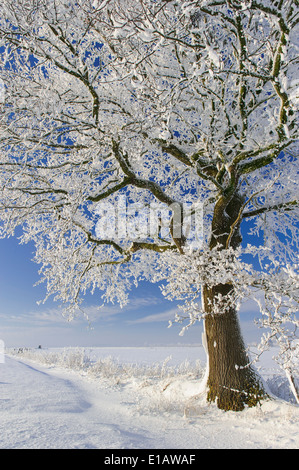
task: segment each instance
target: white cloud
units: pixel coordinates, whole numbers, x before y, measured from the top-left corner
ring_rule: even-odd
[[[73,318],[72,323],[85,322],[87,321],[94,322],[101,319],[108,320],[117,315],[127,312],[134,311],[159,304],[162,300],[152,296],[140,298],[134,298],[125,306],[122,309],[119,304],[92,305],[84,306],[82,311],[78,310]],[[33,326],[42,326],[60,324],[65,324],[69,319],[63,314],[63,310],[60,306],[38,310],[13,314],[0,313],[0,318],[4,323]]]
[[[126,323],[133,324],[139,324],[157,322],[162,322],[173,321],[176,313],[178,312],[178,308],[174,308],[161,313],[153,314],[145,316],[145,317],[133,320],[130,320]]]
[[[0,314],[1,319],[8,323],[15,324],[28,324],[36,325],[40,324],[40,325],[52,323],[65,323],[66,319],[62,315],[61,309],[57,308],[50,308],[45,310],[39,311],[39,310],[31,312],[12,314]]]

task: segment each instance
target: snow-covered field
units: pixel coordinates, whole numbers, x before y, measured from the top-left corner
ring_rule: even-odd
[[[214,404],[207,404],[201,385],[205,369],[205,354],[201,347],[147,347],[143,348],[87,348],[12,350],[6,351],[5,362],[0,364],[0,448],[5,449],[84,449],[88,448],[105,449],[233,449],[241,448],[290,449],[299,447],[299,406],[294,403],[285,376],[272,361],[273,351],[264,354],[257,365],[263,378],[274,396],[260,407],[247,409],[239,413],[219,411]]]

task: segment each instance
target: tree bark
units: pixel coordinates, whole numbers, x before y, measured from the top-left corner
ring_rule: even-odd
[[[216,284],[212,282],[203,286],[203,301],[205,312],[205,329],[209,369],[208,382],[208,400],[216,402],[219,409],[240,411],[246,406],[256,406],[266,394],[258,376],[249,364],[250,363],[243,340],[235,304],[234,286],[230,284]],[[212,234],[210,242],[210,249],[224,250],[230,247],[237,248],[242,240],[240,230],[240,211],[244,200],[236,193],[228,197],[221,197],[215,205],[214,215],[212,225]]]
[[[265,395],[263,387],[258,376],[249,364],[250,362],[246,350],[242,336],[239,323],[238,315],[233,305],[226,305],[226,301],[229,296],[233,295],[233,286],[226,284],[221,284],[216,286],[210,287],[205,286],[203,290],[204,303],[206,312],[212,312],[215,301],[220,293],[223,298],[222,306],[217,300],[217,310],[222,307],[223,311],[219,313],[207,313],[205,320],[206,341],[208,356],[209,372],[207,385],[208,387],[208,400],[217,403],[218,408],[228,410],[241,411],[246,405],[251,406],[256,406]]]

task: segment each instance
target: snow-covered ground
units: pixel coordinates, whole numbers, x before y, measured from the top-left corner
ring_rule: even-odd
[[[260,373],[276,397],[266,402],[260,407],[247,409],[239,413],[219,411],[214,404],[207,404],[200,386],[205,368],[205,356],[202,347],[149,347],[145,348],[84,348],[25,350],[10,350],[6,352],[5,362],[0,364],[0,449],[32,448],[37,449],[84,449],[88,448],[107,449],[235,449],[239,448],[288,449],[299,447],[299,406],[293,402],[284,374],[270,361],[274,352],[265,353],[259,363]]]

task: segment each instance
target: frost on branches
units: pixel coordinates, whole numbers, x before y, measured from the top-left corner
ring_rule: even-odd
[[[181,321],[187,320],[186,327],[204,318],[209,368],[207,396],[221,408],[238,410],[256,405],[266,394],[247,357],[237,317],[238,306],[246,298],[255,298],[261,309],[260,320],[270,334],[263,339],[275,338],[290,357],[281,360],[293,380],[293,359],[298,352],[296,340],[298,289],[297,252],[297,162],[298,46],[297,5],[295,0],[222,0],[218,1],[106,0],[52,1],[2,0],[0,25],[0,71],[6,94],[0,105],[1,119],[0,208],[2,237],[12,235],[18,225],[23,227],[22,242],[33,241],[36,246],[36,261],[41,264],[41,280],[46,283],[48,293],[67,305],[70,316],[76,313],[86,291],[101,290],[104,301],[127,302],[130,289],[143,279],[153,282],[164,281],[163,294],[168,298],[182,301]],[[198,204],[202,207],[203,232],[199,242],[194,244],[189,235]],[[156,213],[154,226],[145,215]],[[135,231],[137,212],[139,223],[144,229]],[[116,209],[122,202],[121,217]],[[108,218],[102,208],[110,208]]]

